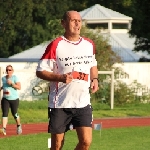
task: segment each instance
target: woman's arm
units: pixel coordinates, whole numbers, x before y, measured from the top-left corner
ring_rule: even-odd
[[[21,89],[21,85],[20,82],[16,82],[18,83],[12,83],[11,86],[16,89],[19,90]]]

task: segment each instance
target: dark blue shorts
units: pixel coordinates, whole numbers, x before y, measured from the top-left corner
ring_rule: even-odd
[[[73,127],[73,128],[80,127],[92,127],[92,109],[91,105],[87,105],[86,107],[80,108],[49,108],[48,111],[49,120],[48,131],[49,133],[58,134],[66,132],[69,130],[70,130],[70,126],[72,123]]]

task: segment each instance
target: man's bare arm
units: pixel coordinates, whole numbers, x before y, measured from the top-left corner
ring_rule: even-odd
[[[99,89],[98,80],[98,71],[97,66],[93,66],[90,70],[90,74],[91,84],[91,92],[94,93]]]
[[[98,78],[98,71],[97,66],[93,66],[92,68],[91,66],[90,73],[90,79],[93,80],[93,78]]]
[[[57,82],[70,83],[72,80],[72,76],[69,74],[61,74],[61,75],[53,73],[54,72],[50,72],[43,70],[45,71],[36,71],[36,75],[39,79],[40,78],[44,80]]]

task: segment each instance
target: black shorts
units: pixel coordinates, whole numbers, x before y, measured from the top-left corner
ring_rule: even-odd
[[[73,128],[80,127],[92,127],[92,109],[91,105],[87,105],[86,107],[82,108],[49,108],[48,110],[49,120],[48,131],[49,133],[58,134],[66,132],[71,129],[69,128],[72,123],[73,127]]]

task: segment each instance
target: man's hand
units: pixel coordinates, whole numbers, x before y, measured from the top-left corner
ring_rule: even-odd
[[[63,77],[64,78],[63,82],[67,84],[70,83],[73,79],[73,77],[71,73],[66,73],[68,74],[64,74]]]
[[[99,90],[98,81],[97,79],[93,79],[91,83],[91,93],[94,93]]]

